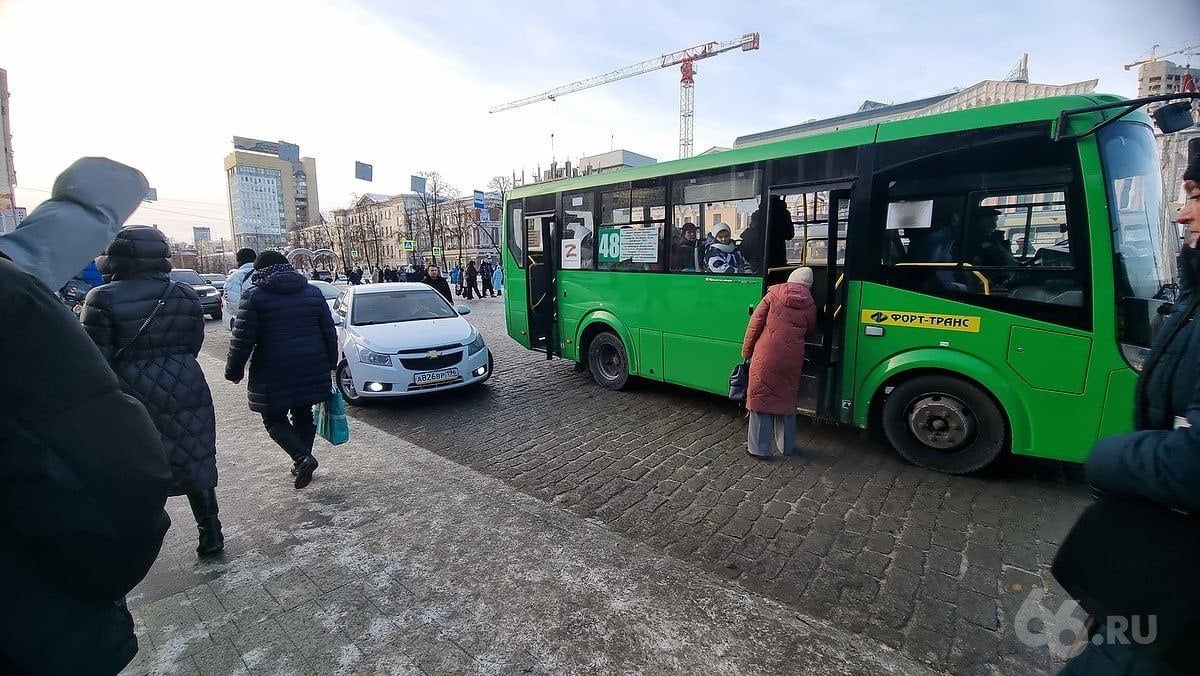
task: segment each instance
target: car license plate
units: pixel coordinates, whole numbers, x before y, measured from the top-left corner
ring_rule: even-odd
[[[454,379],[459,376],[457,368],[449,368],[435,371],[419,372],[414,375],[413,384],[419,385],[436,383]]]

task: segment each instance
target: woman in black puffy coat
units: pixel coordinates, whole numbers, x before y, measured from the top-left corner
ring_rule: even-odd
[[[256,259],[251,288],[244,292],[233,327],[225,374],[226,379],[236,383],[241,381],[249,361],[249,409],[261,414],[270,437],[293,459],[294,486],[298,489],[308,485],[318,464],[312,452],[316,431],[311,407],[330,398],[332,387],[332,372],[336,367],[338,353],[335,328],[325,300],[320,290],[295,271],[282,255],[274,251],[264,251]]]
[[[204,313],[196,292],[189,286],[170,281],[171,262],[169,245],[163,233],[152,227],[137,226],[124,229],[96,262],[107,283],[89,290],[83,305],[80,321],[118,377],[123,390],[143,403],[159,431],[174,479],[171,495],[187,494],[200,533],[197,552],[205,557],[219,553],[224,548],[215,490],[217,483],[214,408],[209,388],[196,357],[204,340]]]

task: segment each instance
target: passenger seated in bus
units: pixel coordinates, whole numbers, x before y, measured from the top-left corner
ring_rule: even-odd
[[[911,238],[904,262],[910,264],[927,265],[945,263],[929,275],[925,277],[930,280],[927,291],[934,294],[945,290],[963,292],[967,291],[967,284],[960,280],[955,269],[959,251],[958,232],[959,217],[957,212],[948,208],[940,208],[936,202],[929,228],[905,228],[905,234]]]
[[[708,271],[718,274],[745,274],[750,272],[749,266],[733,241],[730,226],[724,223],[718,223],[714,229],[715,241],[706,248],[705,255],[705,263]]]
[[[1000,210],[984,207],[977,207],[973,212],[967,233],[966,240],[969,248],[967,262],[976,267],[999,267],[1013,269],[1019,267],[1017,262],[1011,251],[1011,245],[1004,239],[1004,235],[998,228]],[[1005,286],[1012,281],[1014,273],[1001,270],[985,270],[981,272],[994,286]]]
[[[698,236],[698,228],[694,223],[685,222],[681,227],[679,234],[673,239],[670,263],[672,271],[680,271],[695,272],[701,270],[700,257],[702,249],[699,245]]]

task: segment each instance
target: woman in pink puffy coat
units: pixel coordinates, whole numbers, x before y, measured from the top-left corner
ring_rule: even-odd
[[[791,273],[786,283],[771,286],[753,314],[746,331],[742,351],[743,358],[750,360],[746,405],[750,412],[747,452],[754,457],[767,458],[773,456],[773,447],[786,455],[793,454],[795,441],[796,405],[803,363],[806,334],[816,328],[817,310],[810,289],[813,282],[813,270],[802,266]]]

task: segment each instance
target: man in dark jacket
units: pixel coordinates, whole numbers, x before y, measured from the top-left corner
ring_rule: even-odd
[[[479,294],[481,298],[486,294],[490,297],[495,297],[495,291],[492,282],[492,278],[494,271],[494,266],[489,258],[480,265],[479,272],[482,290]]]
[[[249,360],[249,408],[262,415],[265,427],[272,438],[293,460],[294,485],[298,490],[308,485],[318,464],[312,452],[316,431],[311,407],[331,397],[331,372],[336,369],[338,353],[335,328],[326,302],[320,290],[306,281],[278,252],[265,251],[256,260],[252,286],[243,297],[231,338],[225,373],[226,379],[236,383],[242,380]]]
[[[100,258],[101,270],[111,282],[92,289],[87,295],[81,316],[82,324],[121,381],[122,389],[144,404],[159,429],[175,481],[170,494],[187,496],[199,531],[198,555],[209,556],[221,552],[224,541],[218,516],[215,415],[210,390],[196,357],[203,343],[205,322],[199,297],[189,284],[174,284],[168,275],[172,268],[169,242],[159,230],[145,225],[123,229]]]
[[[0,613],[0,673],[118,673],[138,651],[131,618],[123,597],[142,579],[157,555],[170,520],[163,509],[171,477],[159,436],[143,405],[123,393],[114,374],[78,322],[53,294],[98,252],[104,249],[144,196],[147,183],[139,171],[102,158],[84,158],[73,165],[57,179],[50,199],[32,212],[17,230],[0,238],[0,342],[0,371],[11,386],[0,388],[0,536],[0,589],[10,612]]]
[[[450,288],[446,279],[440,275],[440,269],[435,264],[428,267],[428,275],[423,282],[439,292],[448,302],[452,304],[452,297]]]
[[[1092,450],[1085,466],[1088,482],[1105,493],[1137,498],[1200,516],[1200,328],[1200,305],[1196,285],[1200,279],[1200,159],[1195,157],[1184,174],[1185,203],[1176,220],[1188,228],[1178,261],[1180,296],[1155,336],[1154,344],[1139,376],[1134,403],[1135,432],[1100,439]],[[1194,647],[1160,640],[1144,646],[1112,639],[1089,643],[1062,673],[1081,674],[1114,673],[1189,673],[1195,670]],[[1171,556],[1175,551],[1170,543],[1164,542],[1167,551],[1143,555]],[[1190,619],[1193,626],[1200,621],[1200,609]]]
[[[482,299],[482,294],[479,289],[478,282],[479,272],[474,260],[468,262],[468,266],[464,272],[464,280],[465,298],[469,300],[472,299],[472,293]]]

